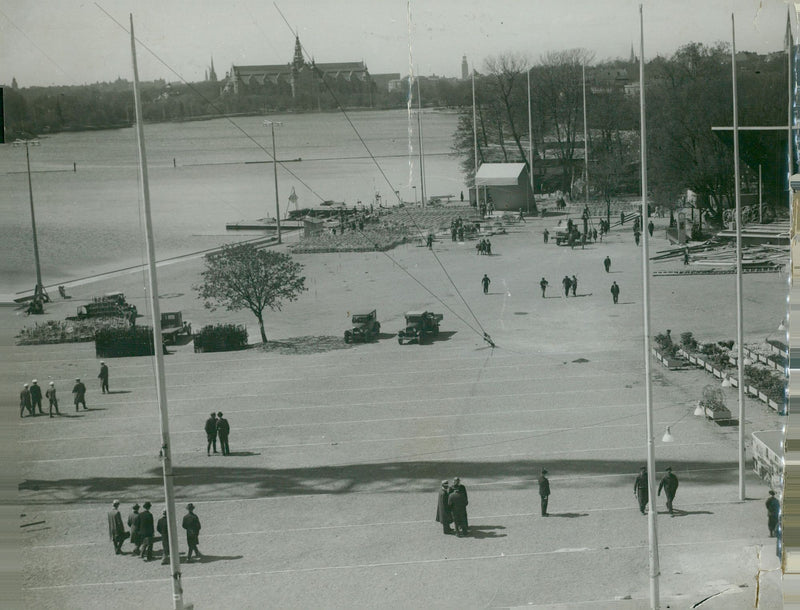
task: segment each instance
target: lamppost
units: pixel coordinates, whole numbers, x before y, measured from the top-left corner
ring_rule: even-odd
[[[275,138],[275,134],[274,129],[275,125],[282,126],[283,123],[269,120],[265,120],[263,124],[266,126],[269,125],[271,130],[273,153],[273,166],[274,172],[275,194],[276,216],[277,239],[277,243],[281,244],[280,212],[279,207],[278,185],[277,172],[277,162]]]
[[[414,205],[416,206],[418,202],[417,201],[417,189],[416,185],[412,185],[413,192],[414,196]]]
[[[33,199],[29,149],[30,146],[40,146],[39,140],[33,140],[15,140],[14,146],[24,145],[26,150],[27,173],[28,179],[30,208],[32,227],[34,253],[36,276],[36,285],[34,293],[34,297],[42,297],[44,300],[49,301],[44,292],[44,287],[42,281],[36,224]]]

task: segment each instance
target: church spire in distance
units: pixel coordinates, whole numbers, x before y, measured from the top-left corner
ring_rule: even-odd
[[[294,54],[292,65],[295,70],[298,70],[304,66],[305,62],[303,58],[303,54],[302,47],[299,40],[299,35],[296,35]]]

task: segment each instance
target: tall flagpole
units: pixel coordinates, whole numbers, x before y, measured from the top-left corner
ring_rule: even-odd
[[[475,191],[476,203],[476,209],[480,209],[480,205],[479,190],[477,182],[478,162],[477,130],[476,111],[475,77],[475,70],[473,66],[472,75],[472,95],[473,117],[473,134],[474,156],[474,176],[473,183]]]
[[[586,96],[585,58],[584,57],[582,67],[583,103],[584,142],[585,190],[586,203],[588,206],[589,198],[589,171],[588,167],[589,163],[589,149],[588,128],[587,119]]]
[[[530,68],[527,69],[527,85],[528,107],[529,144],[528,157],[528,164],[531,193],[532,197],[534,190],[533,164],[532,149],[532,123],[531,100],[530,77]],[[530,213],[530,206],[529,203],[527,212]]]
[[[150,196],[141,104],[139,87],[133,19],[131,13],[130,18],[131,46],[133,67],[136,128],[140,167],[142,196],[144,204],[145,230],[149,275],[149,293],[151,310],[153,318],[153,333],[154,355],[156,363],[156,386],[159,406],[162,443],[161,450],[170,553],[170,567],[172,575],[173,605],[174,610],[184,610],[183,597],[174,495],[172,464],[167,403],[163,349],[155,258],[155,250],[150,209]]]
[[[643,230],[642,264],[643,284],[643,320],[646,410],[648,497],[650,507],[648,513],[650,600],[652,609],[656,610],[660,607],[659,596],[659,579],[660,573],[656,521],[656,500],[655,457],[651,370],[650,339],[650,303],[649,246],[648,231]],[[644,62],[643,8],[640,3],[640,106],[641,138],[642,228],[644,229],[648,218],[647,194],[648,190],[647,175],[647,157]]]
[[[420,168],[420,180],[422,203],[422,207],[426,207],[426,193],[425,189],[424,166],[423,141],[421,117],[422,110],[421,101],[421,92],[419,79],[417,79],[418,107],[417,120],[418,118],[418,138],[419,146]]]
[[[733,12],[731,16],[732,30],[732,45],[731,50],[732,56],[733,120],[734,159],[735,178],[736,230],[736,287],[737,309],[737,357],[739,416],[738,445],[739,501],[745,501],[745,426],[744,372],[743,321],[742,252],[742,226],[740,180],[738,117],[735,30],[735,21]]]

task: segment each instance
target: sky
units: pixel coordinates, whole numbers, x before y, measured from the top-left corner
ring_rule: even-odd
[[[10,84],[14,76],[20,87],[80,84],[132,78],[129,36],[114,20],[127,28],[131,11],[137,38],[159,58],[140,47],[137,52],[141,80],[201,81],[212,57],[220,80],[231,65],[284,64],[292,60],[295,30],[308,53],[319,62],[364,61],[371,73],[408,73],[412,64],[417,74],[460,77],[462,55],[480,72],[485,58],[505,53],[522,54],[535,64],[545,52],[581,47],[594,52],[596,60],[630,57],[632,43],[639,56],[639,4],[643,5],[646,58],[670,54],[687,42],[731,41],[731,14],[735,15],[737,49],[766,53],[783,49],[787,14],[786,0],[462,0],[164,0],[4,0],[0,5],[0,84]],[[795,32],[798,23],[791,2]]]

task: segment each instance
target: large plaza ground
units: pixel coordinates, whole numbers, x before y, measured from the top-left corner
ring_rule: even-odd
[[[537,218],[492,238],[493,256],[476,256],[473,242],[436,241],[434,251],[475,315],[464,306],[430,250],[411,244],[387,253],[300,255],[309,291],[266,318],[268,338],[283,345],[271,350],[194,354],[190,344],[171,349],[166,365],[178,508],[193,501],[203,525],[199,541],[204,561],[182,565],[185,600],[198,608],[531,608],[647,608],[649,603],[647,518],[638,513],[632,482],[646,459],[641,256],[628,227],[582,250],[543,244],[541,232],[556,222]],[[124,517],[134,502],[152,501],[156,518],[163,508],[159,424],[151,358],[110,360],[112,394],[101,395],[93,344],[13,347],[13,335],[34,319],[0,308],[4,364],[0,379],[18,467],[21,604],[28,608],[171,608],[170,568],[115,554],[106,532],[106,514],[114,498],[121,500]],[[764,501],[769,488],[747,468],[747,502],[738,502],[737,427],[721,427],[692,414],[705,384],[719,383],[701,370],[669,371],[652,359],[658,479],[670,465],[681,481],[672,518],[659,497],[658,531],[662,607],[687,608],[713,595],[701,608],[731,609],[778,606],[780,595],[775,540],[768,537]],[[652,281],[652,333],[692,331],[698,340],[736,339],[735,277],[731,275],[654,277]],[[248,324],[252,342],[258,339],[257,323],[249,313],[208,312],[191,289],[203,265],[199,258],[160,269],[161,311],[182,310],[195,327],[219,321]],[[778,337],[777,326],[786,313],[786,274],[766,273],[744,276],[746,342]],[[138,272],[70,286],[71,300],[49,304],[45,318],[62,319],[92,296],[119,289],[145,314],[144,277]],[[469,491],[470,537],[445,536],[434,519],[439,481],[459,476]],[[15,398],[23,381],[58,384],[63,416],[17,419]],[[415,308],[445,313],[440,337],[423,345],[398,345],[393,334],[403,325],[403,312]],[[351,312],[377,309],[384,335],[376,343],[347,346],[340,339]],[[222,410],[231,424],[231,457],[205,456],[204,422],[209,412]],[[781,418],[764,404],[747,398],[747,431],[781,428]],[[550,471],[550,518],[540,517],[537,478],[541,468]],[[87,382],[89,412],[72,410],[69,390],[78,375]],[[579,279],[577,297],[562,298],[559,280],[574,273]],[[668,246],[660,225],[651,243],[652,251]],[[621,285],[620,303],[614,306],[609,290],[612,280]],[[541,298],[538,282],[543,275],[551,283],[547,298]],[[485,272],[492,280],[488,295],[482,294],[480,279]],[[448,310],[402,270],[402,266],[452,310]],[[737,411],[735,389],[726,391],[729,409]],[[481,326],[498,346],[493,349],[480,337]],[[668,424],[676,442],[660,440]],[[602,259],[612,257],[611,274],[603,271]]]

